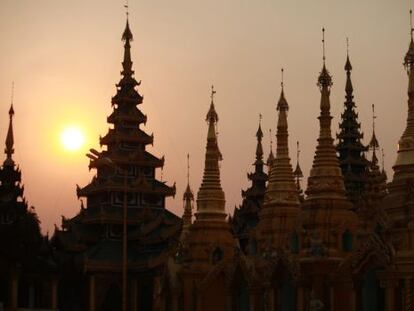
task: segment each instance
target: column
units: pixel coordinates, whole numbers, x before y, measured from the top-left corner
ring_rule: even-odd
[[[300,285],[297,288],[297,307],[297,311],[304,311],[305,291],[304,287]]]
[[[57,297],[57,279],[54,275],[51,280],[51,305],[52,309],[57,310],[58,306],[56,305],[58,304]]]
[[[249,291],[249,295],[250,311],[260,311],[260,302],[259,295],[260,289],[254,288],[250,288]]]
[[[263,310],[266,311],[273,311],[274,309],[274,295],[273,290],[270,284],[266,284],[264,290],[263,303],[264,307]]]
[[[232,311],[232,296],[230,291],[228,289],[226,292],[226,310],[228,311]]]
[[[171,290],[172,292],[171,291],[172,299],[172,303],[171,310],[174,311],[178,311],[178,292],[177,294],[176,290]]]
[[[14,271],[12,272],[11,273],[11,295],[10,299],[11,309],[13,311],[17,310],[18,306],[18,273]]]
[[[412,285],[412,281],[411,277],[404,279],[404,286],[403,290],[404,300],[404,311],[411,311],[413,310],[412,299],[412,288],[411,283]]]
[[[387,279],[379,281],[382,288],[385,288],[385,311],[394,311],[395,303],[395,289],[397,285],[397,280],[393,279]]]
[[[131,289],[130,287],[131,294],[131,298],[130,302],[131,308],[132,311],[138,311],[138,305],[137,290],[138,292],[137,280],[136,278],[132,278],[131,283]]]
[[[95,277],[94,275],[90,275],[89,278],[89,311],[95,311]]]

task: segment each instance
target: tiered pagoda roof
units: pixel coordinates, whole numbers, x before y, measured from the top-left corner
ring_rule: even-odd
[[[9,111],[9,125],[5,143],[6,147],[5,150],[6,158],[0,171],[0,262],[5,263],[4,259],[12,265],[19,264],[21,271],[31,271],[39,274],[41,267],[46,266],[48,270],[51,266],[42,264],[48,259],[39,257],[41,247],[43,243],[47,244],[47,240],[42,237],[40,230],[39,221],[33,207],[29,209],[27,202],[24,196],[24,187],[21,182],[21,171],[16,165],[12,156],[14,152],[13,120],[14,112],[13,104],[11,104]]]
[[[97,172],[89,184],[83,187],[77,186],[77,197],[87,197],[87,203],[73,219],[63,219],[62,230],[57,230],[55,242],[65,251],[74,252],[86,270],[110,270],[119,271],[121,267],[122,232],[124,195],[126,195],[128,235],[128,269],[143,270],[159,265],[173,250],[174,241],[178,241],[181,225],[180,219],[165,208],[166,197],[175,195],[175,185],[171,187],[156,179],[156,169],[164,166],[164,157],[159,158],[146,151],[146,145],[153,144],[154,136],[146,133],[141,127],[147,123],[147,118],[138,107],[143,101],[143,97],[136,88],[141,84],[134,77],[130,50],[133,37],[128,20],[122,38],[124,42],[124,55],[122,64],[121,79],[117,85],[116,95],[112,99],[113,113],[106,119],[112,126],[104,137],[99,138],[104,150],[100,152],[91,149],[89,168]]]
[[[262,206],[266,189],[266,183],[268,179],[268,175],[264,171],[263,150],[262,142],[263,134],[260,122],[256,135],[257,139],[256,154],[256,159],[254,163],[255,171],[246,175],[251,182],[251,186],[247,189],[242,191],[243,202],[239,208],[235,207],[234,215],[231,221],[233,232],[238,239],[241,247],[244,251],[247,245],[250,230],[256,226],[259,220],[258,214]]]
[[[360,130],[360,124],[358,121],[358,115],[355,110],[356,106],[354,101],[353,88],[351,77],[352,66],[348,54],[344,68],[346,72],[347,77],[345,89],[346,95],[344,105],[345,109],[341,116],[341,122],[339,125],[340,131],[337,137],[339,141],[336,147],[344,180],[346,190],[346,194],[349,200],[354,204],[358,202],[363,194],[367,176],[368,163],[364,157],[364,152],[367,151],[367,147],[362,144],[363,134]]]

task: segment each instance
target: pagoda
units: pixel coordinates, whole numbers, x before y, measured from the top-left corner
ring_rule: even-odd
[[[251,186],[247,189],[242,191],[242,196],[243,200],[241,205],[239,208],[235,208],[234,215],[231,221],[233,232],[235,236],[239,241],[240,247],[243,252],[247,252],[247,248],[248,244],[250,231],[256,226],[259,220],[258,215],[264,200],[266,188],[266,183],[268,179],[268,175],[264,172],[263,149],[262,142],[263,134],[260,123],[256,134],[257,140],[256,155],[256,159],[254,163],[255,171],[246,175],[251,182]]]
[[[325,51],[324,28],[323,30],[323,66],[319,76],[317,84],[321,93],[319,122],[320,130],[312,167],[308,179],[308,184],[306,192],[307,196],[301,206],[302,210],[300,218],[302,228],[300,244],[300,262],[304,286],[312,291],[307,295],[312,295],[322,301],[326,305],[330,304],[332,310],[351,310],[351,293],[347,292],[339,299],[335,299],[336,294],[342,291],[341,289],[353,282],[349,271],[342,275],[337,275],[341,263],[353,250],[358,248],[358,238],[359,220],[357,216],[352,210],[352,205],[346,196],[344,181],[331,132],[330,95],[332,84],[332,78],[325,65]],[[329,291],[328,288],[329,280],[338,280]]]
[[[184,311],[197,310],[226,310],[226,296],[230,295],[228,286],[224,282],[226,271],[232,268],[236,244],[232,235],[225,208],[225,195],[221,186],[219,162],[223,158],[218,146],[218,140],[216,129],[218,118],[214,103],[214,89],[212,86],[211,103],[206,118],[208,126],[204,171],[201,185],[198,191],[196,200],[197,206],[194,223],[190,226],[187,238],[188,252],[178,274],[181,284],[183,299],[181,303]]]
[[[284,93],[284,87],[282,81],[280,97],[277,105],[278,117],[276,138],[277,142],[276,155],[271,167],[268,185],[265,194],[263,206],[259,214],[259,222],[257,230],[257,235],[259,253],[268,252],[272,249],[289,249],[289,245],[290,235],[294,230],[296,219],[299,213],[299,194],[294,179],[292,166],[290,162],[288,143],[288,129],[287,114],[289,106]]]
[[[412,308],[412,302],[414,270],[414,242],[413,238],[414,232],[414,40],[413,35],[414,29],[411,24],[411,38],[408,50],[404,58],[404,64],[408,77],[408,86],[407,90],[408,100],[408,109],[406,125],[405,129],[399,141],[398,147],[397,158],[393,168],[394,173],[392,181],[388,185],[388,193],[383,202],[383,207],[389,217],[389,222],[388,235],[391,236],[395,254],[394,262],[395,264],[395,271],[384,273],[382,277],[389,285],[386,290],[391,299],[387,304],[389,310],[403,306],[407,310]]]
[[[368,230],[377,229],[375,230],[384,229],[388,226],[387,223],[388,222],[387,217],[381,205],[381,203],[387,193],[387,187],[386,183],[387,179],[386,173],[384,167],[380,168],[377,153],[380,147],[375,131],[375,123],[376,115],[375,117],[374,103],[371,108],[373,113],[372,120],[372,134],[371,139],[368,145],[368,150],[371,154],[371,160],[367,161],[368,165],[368,169],[366,174],[365,181],[364,192],[359,203],[360,203],[357,211],[361,219],[365,224]]]
[[[353,88],[351,77],[352,66],[349,58],[349,54],[347,52],[347,57],[344,69],[345,69],[347,78],[345,88],[346,95],[344,105],[345,109],[341,116],[341,122],[339,125],[340,131],[337,135],[338,143],[336,147],[338,154],[340,167],[344,178],[344,182],[348,199],[355,205],[360,201],[364,191],[367,175],[368,163],[363,154],[368,150],[361,142],[363,135],[360,131],[360,123],[358,123],[358,115],[355,110],[356,106],[354,101]]]
[[[9,125],[5,143],[5,150],[6,158],[0,170],[0,291],[0,301],[7,310],[16,310],[20,308],[56,308],[56,289],[57,283],[54,277],[54,264],[48,250],[48,240],[41,235],[38,217],[33,207],[29,208],[24,195],[24,187],[21,181],[21,171],[13,159],[14,147],[13,122],[14,110],[12,102],[9,111]]]
[[[57,228],[54,239],[54,244],[66,269],[63,274],[61,306],[64,311],[66,306],[91,310],[121,310],[121,272],[127,264],[127,292],[128,310],[152,310],[154,293],[158,290],[157,278],[160,274],[167,260],[174,252],[180,236],[181,220],[166,209],[166,198],[175,195],[175,185],[171,187],[156,179],[156,169],[164,166],[164,158],[158,158],[146,150],[147,146],[154,143],[154,135],[149,135],[141,128],[147,123],[147,118],[138,107],[143,101],[143,97],[136,88],[141,85],[134,77],[131,56],[131,43],[133,36],[127,19],[122,38],[124,42],[124,55],[122,63],[121,79],[116,86],[116,94],[112,99],[113,112],[106,120],[111,126],[106,135],[100,138],[100,144],[104,147],[102,152],[91,149],[89,168],[96,170],[96,174],[88,185],[76,188],[78,197],[86,198],[86,207],[82,205],[78,215],[69,219],[63,218],[61,231]],[[86,292],[79,286],[80,282],[88,282]],[[125,263],[123,252],[127,247]],[[124,235],[127,240],[123,246]],[[122,232],[125,225],[127,232]]]

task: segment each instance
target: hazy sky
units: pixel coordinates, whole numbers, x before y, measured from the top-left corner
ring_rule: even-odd
[[[168,208],[181,216],[182,195],[186,182],[186,153],[191,154],[191,186],[196,193],[201,182],[207,129],[204,119],[209,106],[210,85],[214,83],[216,90],[216,108],[219,115],[219,145],[224,158],[221,166],[222,184],[227,200],[226,207],[229,212],[241,201],[240,190],[248,186],[246,173],[252,170],[259,113],[263,113],[264,146],[266,157],[269,149],[269,128],[276,132],[276,105],[280,91],[280,68],[285,67],[285,93],[290,106],[289,125],[292,163],[296,164],[295,147],[297,139],[301,142],[301,166],[307,176],[311,166],[318,133],[319,93],[315,83],[322,64],[321,27],[326,27],[327,66],[333,76],[331,99],[334,134],[343,108],[345,74],[343,69],[346,53],[346,37],[350,38],[350,52],[357,109],[367,143],[371,135],[371,104],[375,103],[377,112],[377,136],[385,152],[388,177],[392,177],[392,166],[395,160],[398,140],[404,128],[407,108],[407,76],[402,64],[409,42],[409,10],[414,2],[407,0],[355,0],[343,1],[321,0],[263,0],[259,1],[237,0],[218,1],[170,0],[140,1],[130,0],[130,24],[134,37],[132,53],[137,80],[143,80],[139,92],[144,95],[144,104],[139,107],[149,116],[145,130],[156,137],[150,151],[159,156],[165,155],[164,180],[177,183],[177,197],[168,201]],[[30,205],[34,205],[40,217],[44,231],[52,231],[54,222],[60,226],[60,215],[73,216],[80,208],[74,187],[86,185],[95,172],[88,172],[88,160],[84,155],[91,146],[99,150],[98,137],[106,134],[108,127],[106,120],[111,111],[110,101],[120,77],[122,51],[121,35],[125,24],[124,1],[106,0],[0,0],[0,139],[4,141],[8,123],[11,82],[15,81],[15,158],[22,170],[26,196]],[[58,142],[62,128],[73,123],[83,128],[87,135],[87,144],[82,152],[66,153]]]

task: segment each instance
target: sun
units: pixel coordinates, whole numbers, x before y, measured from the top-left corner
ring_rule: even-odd
[[[61,143],[64,149],[68,151],[72,151],[72,152],[80,150],[83,145],[84,145],[85,141],[85,136],[81,129],[79,127],[71,126],[70,127],[66,127],[62,132],[60,136]]]

